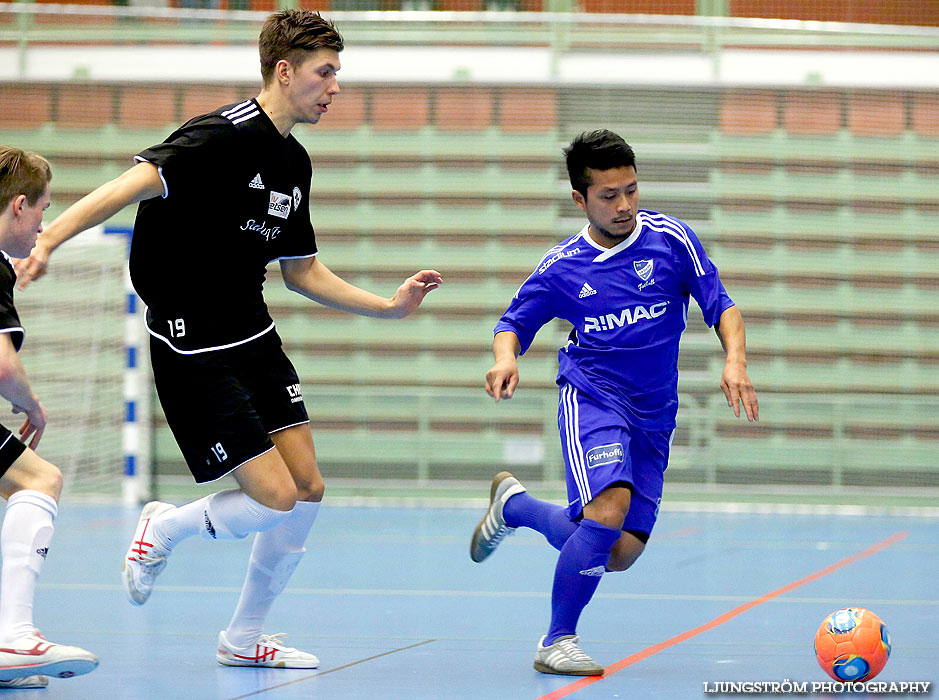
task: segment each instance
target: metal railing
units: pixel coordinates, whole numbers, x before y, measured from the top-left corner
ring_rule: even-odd
[[[711,55],[718,71],[720,53],[728,47],[835,48],[916,50],[939,51],[939,28],[926,27],[707,16],[631,15],[572,12],[569,0],[546,2],[546,12],[338,11],[328,13],[350,43],[363,44],[543,47],[558,55],[581,49],[656,51],[691,51]],[[56,4],[0,3],[0,45],[17,46],[21,66],[25,65],[24,53],[34,44],[80,44],[122,45],[140,43],[255,45],[259,26],[268,13],[242,10],[203,10],[151,7],[123,7]]]

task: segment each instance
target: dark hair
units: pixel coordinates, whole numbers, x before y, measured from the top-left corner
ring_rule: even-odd
[[[293,65],[299,65],[304,59],[304,53],[324,49],[331,49],[338,52],[343,50],[343,39],[332,21],[323,18],[320,13],[307,10],[286,9],[270,15],[263,26],[259,38],[259,48],[262,78],[265,86],[271,82],[277,62],[285,59]]]
[[[581,133],[564,150],[569,178],[572,188],[578,191],[586,198],[588,188],[591,182],[587,169],[608,170],[621,167],[636,167],[635,155],[631,147],[617,133],[604,129]]]
[[[0,210],[5,209],[14,198],[19,195],[25,195],[30,206],[34,206],[42,196],[52,176],[50,165],[46,159],[35,153],[24,151],[18,148],[6,146],[0,146]]]

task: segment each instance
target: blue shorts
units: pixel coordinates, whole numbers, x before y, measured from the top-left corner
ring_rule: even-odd
[[[632,492],[629,510],[622,529],[650,535],[657,518],[673,431],[642,430],[630,425],[624,417],[564,382],[560,390],[558,421],[563,457],[565,462],[568,496],[568,517],[574,521],[581,516],[584,506],[606,488],[617,482],[629,483]]]

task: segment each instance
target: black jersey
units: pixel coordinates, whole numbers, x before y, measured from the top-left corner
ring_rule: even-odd
[[[5,252],[0,259],[0,333],[9,334],[15,350],[19,351],[23,343],[25,332],[20,322],[13,300],[13,293],[16,277],[14,269],[10,260]]]
[[[192,119],[170,135],[165,142],[143,151],[135,157],[159,167],[165,195],[139,203],[130,255],[130,271],[133,285],[147,306],[148,331],[182,353],[194,353],[234,346],[254,339],[274,328],[261,292],[267,264],[273,260],[315,256],[317,249],[308,211],[312,171],[309,155],[291,134],[284,138],[254,99]]]

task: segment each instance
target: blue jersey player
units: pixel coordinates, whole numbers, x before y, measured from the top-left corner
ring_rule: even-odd
[[[472,535],[471,558],[478,562],[488,557],[507,533],[522,525],[541,532],[560,553],[554,578],[550,627],[538,645],[534,666],[539,672],[568,675],[602,675],[604,669],[579,648],[575,625],[606,571],[626,571],[642,553],[656,521],[678,405],[677,368],[680,335],[685,330],[690,296],[699,304],[708,325],[714,327],[727,355],[720,386],[737,417],[742,409],[750,421],[758,420],[758,402],[746,370],[744,323],[694,232],[685,223],[666,215],[638,208],[637,171],[633,151],[616,133],[601,130],[580,134],[565,151],[573,199],[589,220],[581,231],[548,251],[517,293],[496,326],[493,347],[495,364],[486,374],[486,391],[497,400],[511,398],[519,381],[517,356],[527,351],[538,329],[554,318],[565,318],[575,327],[559,355],[559,396],[558,423],[567,479],[568,507],[535,500],[511,473],[502,472],[492,480],[490,508]]]

